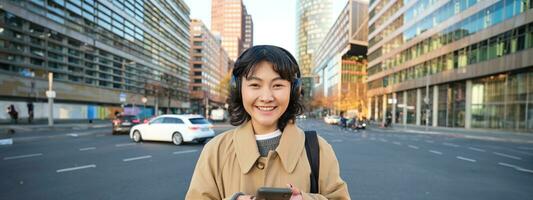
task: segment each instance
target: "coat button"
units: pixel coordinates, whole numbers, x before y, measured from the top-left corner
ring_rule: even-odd
[[[258,169],[263,170],[265,166],[266,165],[262,162],[258,162],[256,165],[256,166]]]

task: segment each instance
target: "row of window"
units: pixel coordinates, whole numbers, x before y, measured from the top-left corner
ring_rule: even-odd
[[[111,10],[100,3],[95,4],[91,2],[84,2],[82,7],[80,2],[48,1],[47,9],[52,9],[55,14],[46,15],[53,20],[61,19],[59,23],[64,24],[72,28],[81,32],[83,25],[78,23],[85,22],[84,26],[95,27],[96,25],[105,28],[99,31],[107,30],[117,36],[119,40],[135,42],[141,44],[144,42],[148,44],[139,46],[142,48],[132,48],[134,51],[148,47],[146,50],[149,52],[154,48],[158,48],[160,52],[164,49],[175,58],[179,59],[179,61],[183,61],[182,56],[177,53],[185,55],[188,44],[186,40],[179,42],[175,36],[163,35],[168,40],[172,41],[178,47],[182,47],[182,51],[175,51],[170,48],[167,43],[161,42],[155,38],[151,39],[154,41],[148,41],[147,34],[143,30],[136,26],[131,22]],[[159,10],[149,12],[145,11],[142,5],[136,2],[135,5],[140,5],[141,10],[137,9],[134,14],[138,13],[142,14],[140,22],[144,21],[141,19],[146,19],[143,13],[153,14],[155,11],[160,12]],[[97,16],[86,17],[85,12],[94,13],[89,11],[94,9],[94,7],[98,7],[97,11]],[[65,12],[67,17],[73,18],[72,23],[68,23],[60,16],[65,16]],[[116,6],[123,4],[126,5],[132,2],[122,2],[115,3]],[[171,32],[182,33],[176,27],[175,30],[171,30]],[[120,6],[127,12],[129,6]],[[34,1],[39,5],[43,5],[44,2],[38,1]],[[181,28],[185,30],[189,30],[186,26]],[[167,31],[159,30],[159,33],[164,33]],[[149,25],[153,23],[159,24],[159,22],[146,23]],[[82,20],[81,15],[86,19]],[[110,39],[114,38],[112,35]],[[127,47],[129,45],[122,45]]]
[[[521,13],[525,12],[526,7],[523,7],[521,3],[517,3],[517,0],[509,0],[505,2],[510,4],[504,5],[504,1],[501,1],[465,19],[426,39],[421,41],[391,57],[387,58],[378,65],[377,69],[369,70],[369,75],[380,72],[380,71],[393,68],[415,58],[438,49],[445,45],[449,44],[476,33],[490,26],[500,23]],[[380,48],[369,55],[369,60],[377,59],[387,52],[400,46],[401,44],[402,37],[401,35],[395,39],[391,40],[392,43],[389,43]],[[506,14],[504,17],[503,12],[504,8]],[[374,69],[374,66],[369,67]],[[529,9],[533,8],[531,5]]]
[[[421,78],[425,76],[439,73],[448,70],[463,68],[467,66],[500,57],[530,48],[533,48],[533,22],[482,41],[457,50],[453,52],[432,59],[425,62],[373,81],[369,83],[369,89],[384,87],[410,80]]]

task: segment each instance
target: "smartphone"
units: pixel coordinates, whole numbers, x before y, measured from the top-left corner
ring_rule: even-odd
[[[262,187],[257,190],[257,199],[260,200],[290,200],[292,193],[292,191],[288,188],[280,188],[266,187]]]

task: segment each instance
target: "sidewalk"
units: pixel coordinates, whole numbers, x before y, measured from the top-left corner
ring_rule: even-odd
[[[50,127],[47,120],[38,120],[31,124],[26,123],[28,122],[23,122],[16,124],[0,124],[0,145],[5,144],[13,144],[13,140],[22,139],[36,138],[43,137],[53,137],[56,135],[65,135],[57,132],[81,132],[83,130],[89,130],[94,128],[98,128],[111,127],[111,122],[108,120],[94,120],[90,124],[88,120],[59,120],[54,122],[54,126]],[[76,133],[69,133],[74,134]]]
[[[471,129],[459,128],[437,127],[433,127],[429,126],[427,130],[425,126],[407,125],[396,124],[391,127],[385,128],[379,127],[376,123],[372,123],[370,129],[381,131],[394,132],[401,132],[421,134],[445,135],[447,136],[459,138],[472,139],[492,141],[513,142],[518,143],[528,143],[533,144],[533,133],[523,132],[518,132],[505,130],[483,129]]]

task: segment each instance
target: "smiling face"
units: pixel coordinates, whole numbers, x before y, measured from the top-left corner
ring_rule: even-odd
[[[263,61],[256,64],[255,69],[251,74],[246,77],[243,77],[241,87],[243,105],[247,113],[251,116],[252,124],[256,134],[263,134],[272,132],[277,129],[277,122],[287,109],[289,103],[291,90],[291,84],[288,80],[282,79],[278,73],[274,71],[273,66],[270,62]]]

